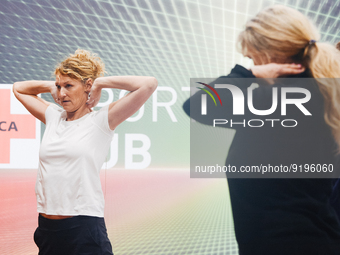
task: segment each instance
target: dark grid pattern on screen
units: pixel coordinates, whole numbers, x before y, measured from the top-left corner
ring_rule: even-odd
[[[17,80],[38,79],[50,79],[55,64],[64,56],[78,48],[85,48],[95,52],[104,59],[108,73],[112,75],[125,74],[151,75],[157,76],[162,85],[184,84],[190,77],[214,77],[227,72],[237,62],[247,63],[235,49],[235,41],[238,33],[249,18],[265,6],[276,3],[284,4],[299,9],[319,25],[323,40],[327,40],[335,44],[339,39],[339,1],[298,1],[294,0],[282,1],[218,1],[214,0],[190,1],[72,1],[67,0],[59,1],[34,1],[12,0],[2,2],[0,9],[1,26],[0,41],[1,62],[0,67],[1,83],[12,83]]]

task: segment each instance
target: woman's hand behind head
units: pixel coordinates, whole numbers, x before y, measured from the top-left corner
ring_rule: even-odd
[[[97,78],[94,82],[92,86],[89,94],[88,99],[86,103],[88,108],[92,108],[96,106],[100,100],[101,94],[101,87],[97,86],[98,80],[100,80],[100,78]]]
[[[58,90],[56,85],[52,86],[51,87],[51,92],[50,90],[51,95],[56,103],[60,105],[61,105],[61,101],[59,97],[58,96]]]
[[[258,78],[276,78],[284,76],[292,75],[301,73],[306,70],[305,69],[304,67],[299,64],[286,64],[268,63],[270,64],[260,65],[256,65],[250,68],[250,69],[254,75]]]

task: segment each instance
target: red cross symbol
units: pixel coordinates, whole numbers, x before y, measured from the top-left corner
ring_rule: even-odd
[[[10,114],[10,107],[11,89],[0,89],[0,164],[10,163],[10,139],[16,138],[20,138],[35,139],[36,127],[36,122],[35,118],[31,115],[25,114]],[[31,148],[27,148],[28,150]]]

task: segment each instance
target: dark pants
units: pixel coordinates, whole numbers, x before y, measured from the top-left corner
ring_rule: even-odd
[[[59,220],[55,220],[47,219],[40,215],[39,214],[38,227],[34,234],[34,240],[39,249],[39,255],[113,255],[111,243],[108,238],[104,218],[85,216],[73,216],[75,217]]]

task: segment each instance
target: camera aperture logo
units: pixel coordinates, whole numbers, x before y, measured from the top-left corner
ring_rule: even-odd
[[[278,104],[278,91],[280,88],[280,107],[281,109],[280,116],[287,116],[287,105],[294,105],[306,116],[310,116],[312,115],[303,104],[307,103],[311,98],[311,94],[309,90],[299,87],[272,87],[272,103],[270,109],[255,109],[253,101],[253,90],[258,87],[258,84],[254,83],[247,88],[247,105],[250,113],[259,116],[266,116],[272,114],[277,110]],[[208,115],[207,103],[207,94],[212,98],[216,107],[223,106],[221,97],[220,96],[216,89],[227,89],[232,96],[233,106],[232,115],[245,115],[245,97],[243,91],[237,86],[229,84],[215,84],[215,89],[210,85],[200,82],[196,82],[208,88],[197,88],[207,93],[205,94],[201,94],[201,115]],[[262,118],[237,121],[230,119],[221,118],[219,119],[213,119],[213,127],[225,125],[232,128],[239,127],[262,127],[266,125],[273,127],[280,125],[283,127],[296,127],[298,123],[297,119]],[[286,95],[293,93],[304,97],[294,98],[290,98]],[[212,93],[207,89],[209,89],[216,95],[220,103],[220,106],[217,103]],[[220,94],[225,92],[221,90]]]
[[[202,94],[201,101],[202,99],[201,108],[201,113],[202,115],[206,115],[207,113],[207,98],[206,94]],[[207,84],[200,82],[196,82],[203,85],[207,87],[213,91],[219,100],[219,101],[222,107],[222,102],[220,97],[216,90],[211,86]],[[213,100],[215,104],[216,107],[217,105],[216,101],[214,97],[208,90],[203,88],[197,87],[197,88],[202,90],[206,92]]]

